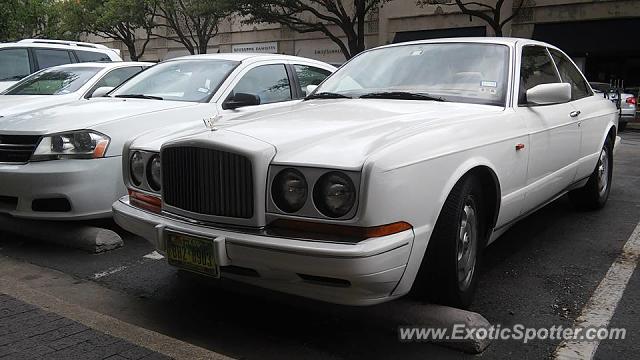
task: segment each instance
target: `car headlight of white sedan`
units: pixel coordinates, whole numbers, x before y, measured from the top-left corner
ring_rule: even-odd
[[[346,220],[353,217],[356,213],[360,176],[360,172],[304,167],[288,167],[275,165],[270,168],[270,203],[267,208],[270,212],[304,217]]]
[[[40,141],[29,161],[40,161],[66,159],[87,159],[102,158],[105,156],[110,140],[108,136],[94,131],[86,130],[75,131],[44,136]]]

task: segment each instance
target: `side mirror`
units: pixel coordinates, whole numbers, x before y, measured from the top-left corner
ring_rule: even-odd
[[[309,95],[315,91],[318,87],[318,85],[307,85],[306,87],[306,91],[305,96],[308,95]]]
[[[113,87],[99,87],[91,94],[87,97],[90,98],[103,97],[113,90],[115,88]]]
[[[222,104],[222,108],[226,110],[231,109],[236,109],[241,107],[250,106],[260,105],[261,101],[259,97],[256,95],[244,93],[236,93],[231,97],[230,97]]]
[[[571,85],[568,83],[552,83],[548,84],[540,84],[526,91],[526,99],[528,103],[538,105],[549,105],[569,102],[571,99]]]

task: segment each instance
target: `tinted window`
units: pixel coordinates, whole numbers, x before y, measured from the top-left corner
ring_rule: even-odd
[[[302,93],[306,95],[306,87],[309,85],[319,85],[325,78],[331,74],[330,71],[315,67],[302,65],[294,65],[295,70],[299,81]]]
[[[77,67],[79,68],[48,69],[37,73],[23,80],[16,84],[7,91],[5,95],[59,95],[71,93],[76,91],[86,83],[101,70],[100,68],[86,67]]]
[[[260,103],[265,104],[292,100],[291,90],[288,76],[284,65],[279,64],[277,65],[264,65],[255,68],[246,73],[233,90],[233,93],[244,93],[256,95],[260,98]]]
[[[564,54],[554,49],[549,49],[555,62],[563,82],[571,84],[572,93],[572,100],[576,100],[592,95],[587,84],[579,70],[574,65]]]
[[[105,54],[97,52],[85,51],[75,51],[76,55],[78,58],[80,62],[111,62],[111,59]]]
[[[522,61],[520,73],[520,85],[519,104],[526,104],[526,91],[540,84],[557,83],[560,81],[553,63],[546,49],[538,46],[527,46],[522,48]]]
[[[193,102],[202,102],[209,101],[221,84],[236,67],[239,62],[222,60],[173,60],[158,64],[141,73],[120,87],[113,95],[118,96],[127,96],[146,95],[160,97],[165,100]]]
[[[5,49],[0,51],[0,81],[17,81],[30,74],[30,70],[28,52],[26,49]]]
[[[60,65],[72,63],[71,55],[68,51],[64,50],[46,49],[35,49],[35,55],[38,63],[39,69],[44,69],[55,66]]]
[[[101,87],[110,87],[114,88],[117,87],[135,75],[142,71],[142,67],[127,67],[113,70],[101,78],[92,88],[87,94],[87,96],[91,95],[97,89]]]

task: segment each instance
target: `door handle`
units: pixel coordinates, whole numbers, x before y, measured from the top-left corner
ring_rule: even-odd
[[[581,113],[581,111],[573,111],[570,113],[570,117],[578,117]]]

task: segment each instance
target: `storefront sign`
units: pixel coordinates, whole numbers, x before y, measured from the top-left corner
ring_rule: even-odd
[[[232,52],[235,53],[278,53],[278,42],[266,42],[264,43],[254,43],[244,44],[232,45]]]

